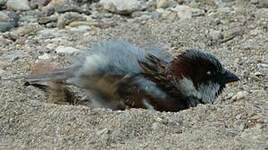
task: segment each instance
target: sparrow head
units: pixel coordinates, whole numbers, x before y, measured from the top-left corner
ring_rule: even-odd
[[[221,93],[227,83],[238,81],[240,79],[236,75],[224,68],[220,61],[216,57],[209,53],[194,49],[190,49],[177,56],[169,65],[167,71],[167,76],[181,92],[187,97],[191,97],[192,100],[195,101],[193,105],[195,105],[198,103],[213,103],[218,95]]]

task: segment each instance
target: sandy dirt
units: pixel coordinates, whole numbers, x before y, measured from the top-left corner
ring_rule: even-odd
[[[98,108],[92,108],[86,105],[61,105],[46,103],[46,98],[43,92],[32,87],[25,87],[22,80],[0,81],[0,149],[255,149],[268,149],[268,73],[268,8],[257,8],[252,5],[244,5],[240,4],[228,11],[218,8],[209,8],[211,12],[199,17],[183,20],[176,18],[170,17],[142,22],[122,16],[114,19],[115,26],[103,29],[96,27],[82,33],[74,31],[70,28],[60,29],[37,26],[38,30],[22,36],[18,36],[16,40],[5,38],[7,34],[1,34],[0,68],[1,78],[21,75],[30,73],[30,67],[33,62],[46,54],[63,64],[68,64],[69,55],[66,62],[59,61],[62,56],[53,52],[49,47],[68,46],[80,49],[86,48],[96,41],[105,39],[124,38],[142,46],[149,43],[157,45],[163,43],[172,49],[171,53],[189,48],[202,48],[215,54],[223,63],[226,67],[233,71],[240,77],[241,81],[229,85],[214,105],[200,105],[194,108],[175,113],[165,112],[158,112],[140,109],[134,109],[123,111],[114,111]],[[224,38],[211,38],[215,31],[220,31]],[[80,94],[81,99],[87,99]]]

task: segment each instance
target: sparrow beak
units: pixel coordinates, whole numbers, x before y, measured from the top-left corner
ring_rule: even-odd
[[[226,71],[224,74],[224,82],[227,83],[234,82],[240,80],[239,77],[238,77],[233,73],[227,70]]]

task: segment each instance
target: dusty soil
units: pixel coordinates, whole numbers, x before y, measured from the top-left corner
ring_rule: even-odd
[[[80,49],[85,48],[94,42],[105,39],[124,38],[141,45],[164,43],[170,47],[172,52],[189,48],[203,48],[219,57],[227,68],[231,69],[241,78],[239,82],[229,85],[214,105],[200,105],[194,108],[175,113],[165,112],[157,112],[139,109],[134,109],[123,111],[114,111],[97,108],[93,108],[83,105],[60,105],[47,103],[43,92],[32,87],[24,87],[22,80],[0,81],[0,149],[137,149],[268,149],[268,83],[267,68],[263,65],[268,63],[268,8],[257,8],[252,5],[244,5],[240,4],[227,11],[219,8],[210,8],[207,14],[182,21],[177,18],[170,17],[142,22],[121,16],[113,20],[117,25],[105,29],[95,28],[83,33],[74,31],[69,28],[61,29],[39,26],[37,31],[22,36],[18,36],[16,40],[10,40],[5,33],[1,35],[0,68],[1,78],[29,74],[31,64],[40,56],[45,53],[52,57],[57,56],[53,61],[58,61],[60,57],[47,47],[69,46]],[[220,31],[224,39],[210,38],[214,31]],[[80,99],[86,99],[82,95]]]

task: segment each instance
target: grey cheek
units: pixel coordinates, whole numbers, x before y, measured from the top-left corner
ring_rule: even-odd
[[[218,83],[214,83],[210,82],[207,84],[201,84],[198,89],[199,93],[201,94],[202,100],[204,103],[208,103],[213,104],[216,98],[216,94],[217,94],[220,88],[220,85]]]
[[[181,90],[180,91],[186,96],[199,98],[198,99],[202,98],[201,97],[201,96],[199,92],[195,87],[191,79],[189,79],[185,77],[184,78],[178,81],[176,85],[178,85],[177,88]]]

